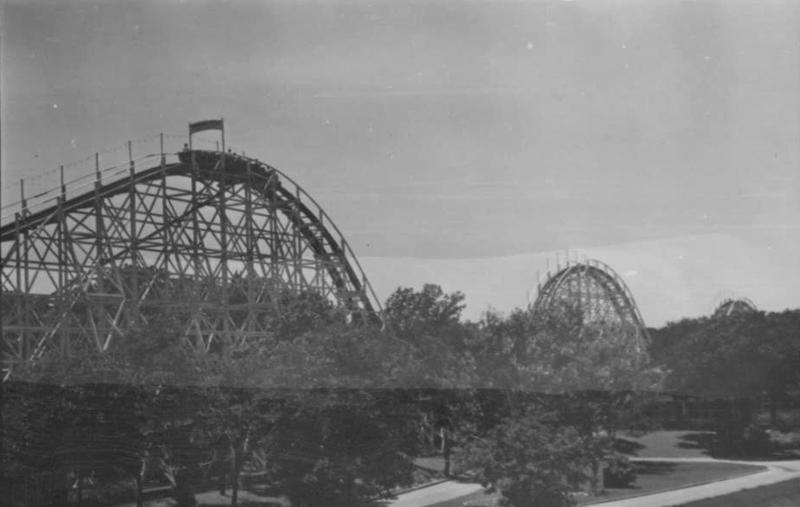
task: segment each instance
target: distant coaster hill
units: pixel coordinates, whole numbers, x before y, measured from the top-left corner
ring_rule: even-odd
[[[758,311],[756,306],[750,299],[744,298],[726,298],[718,304],[713,313],[711,318],[722,318],[746,314],[756,312]]]
[[[537,286],[537,296],[531,307],[532,313],[540,315],[555,314],[566,311],[578,311],[584,327],[598,327],[617,332],[604,335],[609,339],[615,338],[626,341],[625,345],[638,353],[646,351],[649,343],[648,332],[631,292],[621,277],[609,266],[601,261],[589,259],[583,262],[567,261],[563,267],[558,266],[553,274],[549,273],[544,283]]]
[[[104,351],[147,313],[147,307],[167,307],[185,322],[182,340],[199,352],[222,346],[245,346],[249,339],[264,333],[262,312],[274,302],[275,291],[314,291],[345,308],[353,320],[380,322],[380,303],[347,241],[323,208],[294,180],[264,162],[226,151],[223,120],[209,120],[190,124],[188,140],[181,151],[167,152],[164,148],[165,135],[159,135],[159,152],[135,158],[129,141],[127,162],[102,169],[99,154],[94,157],[95,172],[65,183],[63,165],[60,185],[27,199],[20,181],[20,200],[3,208],[0,238],[4,378],[10,377],[14,364],[38,357],[53,346],[67,352],[76,340],[88,340],[92,346]],[[222,144],[214,149],[202,150],[192,147],[193,135],[204,130],[220,131]]]

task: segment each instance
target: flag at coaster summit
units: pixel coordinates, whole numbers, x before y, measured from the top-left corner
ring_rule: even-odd
[[[213,119],[209,120],[205,120],[192,123],[189,124],[189,134],[191,135],[198,132],[209,130],[224,130],[223,119]]]

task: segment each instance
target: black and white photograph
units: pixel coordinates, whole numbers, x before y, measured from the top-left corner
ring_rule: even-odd
[[[1,0],[0,10],[0,507],[654,507],[800,507],[800,1],[784,0]]]

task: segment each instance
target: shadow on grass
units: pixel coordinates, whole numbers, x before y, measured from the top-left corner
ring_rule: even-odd
[[[619,438],[615,438],[613,445],[614,449],[616,452],[631,456],[637,456],[639,451],[645,448],[646,446],[640,443],[625,439]]]
[[[704,454],[714,458],[734,460],[761,461],[800,460],[800,449],[782,449],[770,446],[756,450],[747,448],[746,443],[734,444],[728,448],[724,448],[714,432],[695,432],[682,435],[677,445],[678,448],[699,450]]]
[[[673,473],[679,464],[672,462],[634,462],[633,465],[638,479],[646,476],[665,476]],[[627,486],[616,486],[607,488],[606,492],[600,494],[599,496],[607,496],[609,491],[632,491],[641,490],[642,486],[634,482]]]
[[[715,432],[696,432],[694,433],[686,433],[680,437],[681,442],[678,442],[677,447],[684,449],[695,449],[700,450],[705,454],[711,456],[713,455],[715,442]]]
[[[634,463],[637,475],[637,476],[652,475],[666,475],[674,472],[678,465],[677,463],[671,462],[661,462],[650,461],[646,462],[638,462]]]

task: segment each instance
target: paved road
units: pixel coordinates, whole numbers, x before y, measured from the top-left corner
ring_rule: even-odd
[[[604,507],[642,507],[675,506],[737,492],[746,489],[769,485],[794,479],[800,480],[800,460],[789,461],[745,462],[741,461],[719,460],[711,458],[636,458],[641,461],[678,462],[719,462],[757,465],[767,467],[765,471],[741,477],[638,497],[606,502],[596,505]],[[466,484],[449,481],[401,495],[394,501],[387,504],[387,507],[421,507],[465,496],[481,489],[479,484]]]
[[[420,507],[437,503],[453,499],[471,494],[482,489],[481,485],[477,484],[461,483],[452,481],[448,481],[400,495],[397,499],[388,503],[386,507]]]

